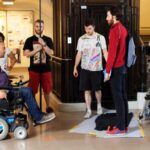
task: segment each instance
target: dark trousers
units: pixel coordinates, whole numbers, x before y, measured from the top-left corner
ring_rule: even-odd
[[[117,126],[120,130],[124,130],[128,125],[128,103],[127,99],[126,84],[126,69],[123,65],[122,67],[116,68],[115,67],[112,71],[111,81],[110,79],[112,93],[114,104],[115,102],[115,106],[117,114],[117,119],[116,128]]]

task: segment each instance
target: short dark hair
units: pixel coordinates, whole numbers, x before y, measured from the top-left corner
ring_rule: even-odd
[[[3,33],[1,32],[0,31],[0,36],[4,42],[5,38],[5,37]]]
[[[44,21],[39,19],[38,19],[34,21],[36,22],[34,23],[43,23],[44,25]]]
[[[91,18],[90,18],[86,20],[84,24],[86,26],[91,26],[89,25],[95,26],[95,23],[93,19]]]
[[[121,9],[115,6],[109,8],[108,7],[107,12],[110,11],[110,13],[113,15],[111,16],[116,16],[117,21],[118,20],[121,20],[122,16]]]

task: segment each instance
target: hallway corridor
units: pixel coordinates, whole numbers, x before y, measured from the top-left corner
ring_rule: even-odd
[[[95,136],[91,135],[77,134],[69,133],[69,129],[70,129],[82,121],[83,119],[84,112],[75,112],[77,113],[69,112],[56,112],[57,118],[51,122],[47,124],[41,126],[33,127],[32,124],[30,125],[28,138],[25,140],[20,141],[13,138],[13,135],[10,135],[7,140],[1,141],[0,142],[0,150],[9,150],[7,149],[16,150],[98,150],[103,149],[108,150],[112,149],[119,150],[125,150],[129,149],[136,150],[149,150],[150,146],[150,123],[149,121],[144,123],[145,137],[143,138],[122,138],[108,139],[96,138]]]

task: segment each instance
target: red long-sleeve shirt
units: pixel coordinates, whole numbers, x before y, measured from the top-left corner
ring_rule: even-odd
[[[109,72],[113,69],[111,68],[117,68],[123,66],[125,64],[125,60],[126,44],[127,31],[126,29],[120,22],[116,22],[118,23],[113,24],[110,30],[109,37],[108,55],[108,57],[106,65],[106,73],[111,73]]]

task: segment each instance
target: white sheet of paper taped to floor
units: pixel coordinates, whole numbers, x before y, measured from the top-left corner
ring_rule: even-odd
[[[110,135],[105,132],[107,131],[99,131],[95,130],[95,120],[97,117],[97,115],[89,119],[87,119],[82,122],[74,128],[69,131],[70,133],[74,133],[89,134],[95,135],[96,137],[107,138],[123,138],[128,137],[126,138],[133,137],[131,138],[138,137],[136,138],[143,137],[144,137],[144,134],[143,129],[139,128],[139,125],[137,120],[133,117],[129,125],[129,132],[125,134],[119,135]]]

